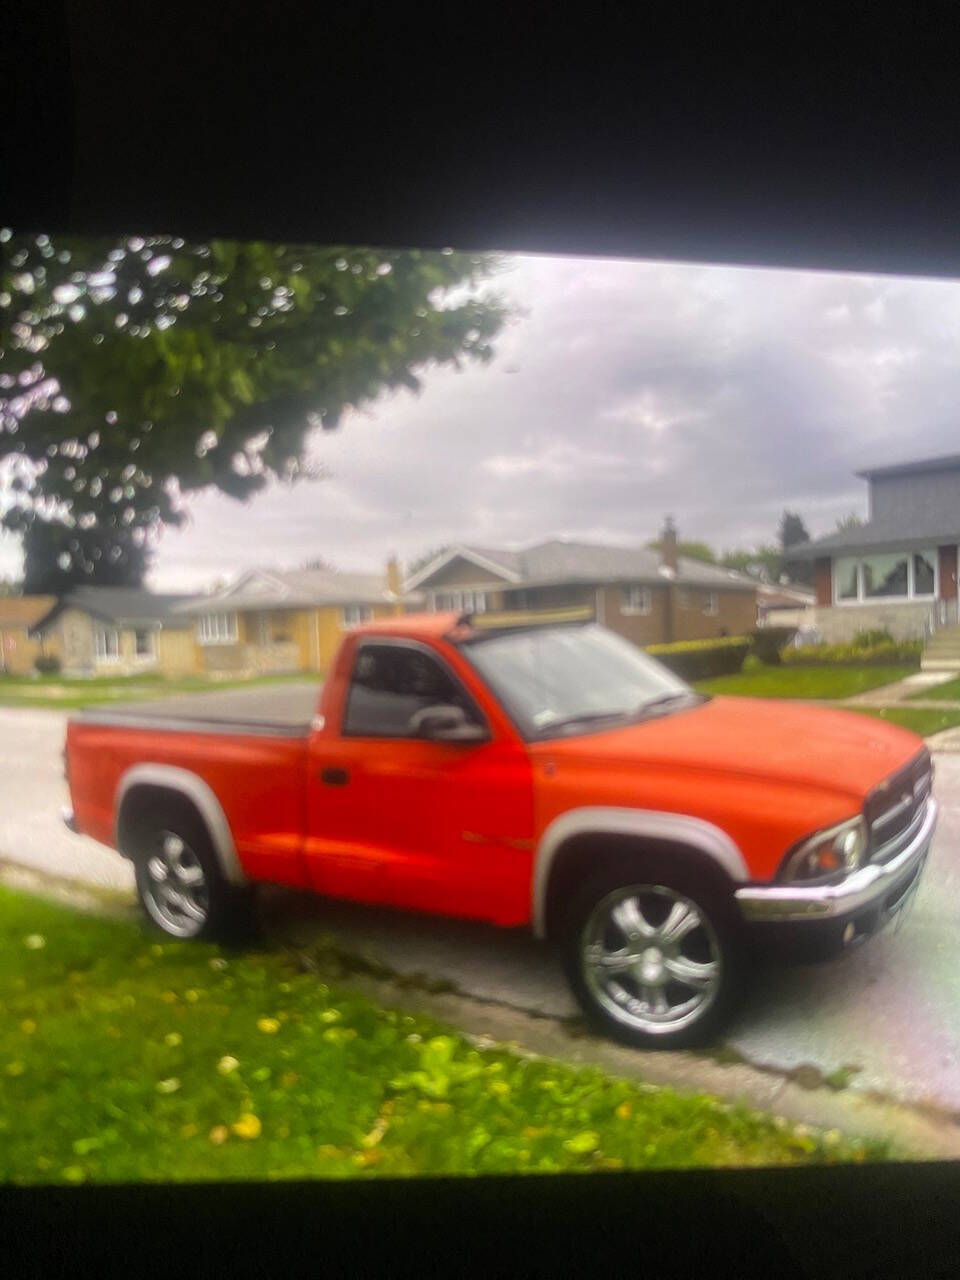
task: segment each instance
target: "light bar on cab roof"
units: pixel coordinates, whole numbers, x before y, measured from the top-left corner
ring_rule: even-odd
[[[505,611],[462,614],[458,621],[458,626],[468,627],[474,630],[499,630],[565,623],[593,621],[595,616],[592,606],[583,606],[562,609]]]

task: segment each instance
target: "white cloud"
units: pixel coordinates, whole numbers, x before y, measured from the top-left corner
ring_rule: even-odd
[[[953,283],[820,273],[531,256],[513,259],[493,286],[523,308],[524,315],[501,335],[490,366],[428,371],[420,397],[398,392],[349,417],[337,432],[314,434],[311,450],[330,478],[286,488],[276,485],[247,505],[210,493],[190,499],[191,521],[185,530],[164,532],[151,581],[158,586],[191,588],[254,564],[292,565],[320,555],[345,568],[378,568],[394,551],[407,559],[443,542],[464,541],[509,545],[559,535],[637,542],[656,536],[665,512],[674,513],[682,535],[722,546],[772,540],[783,507],[803,512],[813,532],[825,532],[851,508],[865,513],[865,486],[852,473],[872,463],[955,451],[956,408],[960,395],[960,288]],[[0,574],[12,547],[0,537]]]

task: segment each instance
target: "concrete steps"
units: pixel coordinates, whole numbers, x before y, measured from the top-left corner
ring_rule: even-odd
[[[960,671],[960,626],[952,626],[939,629],[933,633],[924,650],[921,662],[921,669],[925,671]]]

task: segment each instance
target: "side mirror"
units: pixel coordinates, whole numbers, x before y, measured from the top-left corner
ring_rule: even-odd
[[[469,722],[461,707],[454,705],[439,704],[421,709],[412,716],[409,723],[411,735],[417,738],[445,742],[471,743],[485,741],[488,736],[487,732],[482,726]]]

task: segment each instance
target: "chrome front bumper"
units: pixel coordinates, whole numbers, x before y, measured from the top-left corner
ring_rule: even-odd
[[[61,817],[63,822],[67,829],[76,834],[77,828],[74,812],[71,808],[66,806],[61,809]]]
[[[936,824],[938,808],[935,798],[929,796],[920,828],[909,844],[887,863],[869,863],[838,884],[814,887],[778,884],[744,887],[734,893],[744,919],[752,922],[797,921],[844,917],[880,903],[895,889],[900,881],[908,881],[921,865],[930,847]]]

